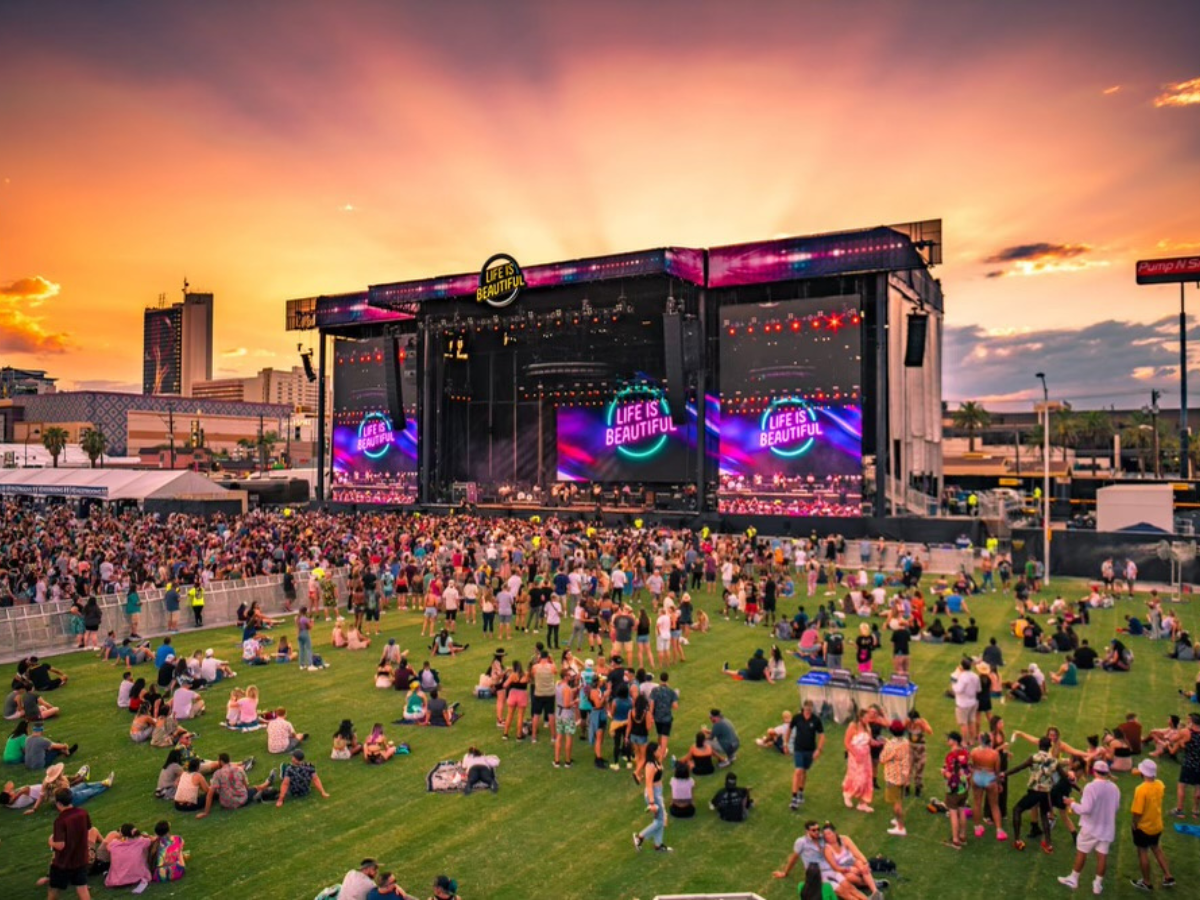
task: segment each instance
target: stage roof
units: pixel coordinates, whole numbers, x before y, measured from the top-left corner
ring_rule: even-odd
[[[714,289],[872,272],[923,269],[939,264],[942,258],[942,220],[927,221],[702,249],[671,247],[521,267],[527,289],[533,290],[635,277],[665,276]],[[367,323],[401,322],[414,316],[423,303],[474,296],[480,280],[480,271],[375,285],[362,292],[288,301],[288,330],[335,327]]]
[[[0,496],[89,497],[105,500],[137,500],[226,495],[229,491],[200,474],[186,470],[139,470],[50,468],[46,469],[25,468],[0,471]]]

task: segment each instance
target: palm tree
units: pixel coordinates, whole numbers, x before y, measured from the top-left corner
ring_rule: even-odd
[[[1101,410],[1092,410],[1081,414],[1078,419],[1079,433],[1091,446],[1092,451],[1103,450],[1114,433],[1113,424],[1109,415]],[[1092,457],[1092,474],[1097,472],[1097,458],[1094,451]]]
[[[42,441],[43,445],[51,455],[54,469],[58,467],[58,458],[64,452],[70,436],[65,429],[54,425],[43,430]]]
[[[1067,448],[1076,441],[1079,431],[1079,417],[1072,409],[1069,403],[1064,402],[1060,409],[1051,412],[1051,441],[1059,444],[1062,450],[1063,462],[1067,461]]]
[[[237,441],[237,446],[244,451],[243,458],[249,460],[251,452],[255,449],[256,441],[249,438],[242,438]]]
[[[1153,427],[1150,414],[1140,411],[1134,411],[1129,422],[1121,429],[1121,438],[1122,446],[1136,449],[1139,472],[1144,477],[1146,468],[1145,451],[1153,445]]]
[[[969,443],[969,452],[974,453],[976,448],[975,443],[976,432],[990,424],[990,415],[981,404],[975,401],[966,401],[961,404],[953,417],[953,423],[955,427],[967,431]]]
[[[278,434],[274,431],[261,432],[256,442],[259,448],[262,471],[266,471],[272,448],[279,440]]]
[[[81,435],[80,447],[88,457],[92,468],[96,468],[96,463],[105,453],[107,446],[107,439],[100,428],[88,428]]]

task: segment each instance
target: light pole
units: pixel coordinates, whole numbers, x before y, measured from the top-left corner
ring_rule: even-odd
[[[1043,555],[1044,583],[1049,585],[1050,579],[1050,423],[1050,410],[1048,396],[1048,388],[1045,373],[1039,371],[1035,377],[1041,381],[1043,389],[1043,521]]]

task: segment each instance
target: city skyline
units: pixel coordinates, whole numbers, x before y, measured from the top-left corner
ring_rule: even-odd
[[[1187,2],[1156,3],[1152,12],[1116,3],[866,3],[850,11],[830,3],[756,3],[741,13],[719,3],[608,4],[603,9],[544,3],[461,4],[452,11],[404,3],[189,4],[9,6],[0,15],[0,113],[9,126],[0,179],[0,363],[48,370],[64,388],[139,389],[141,311],[187,278],[216,297],[214,379],[295,365],[295,338],[283,329],[285,299],[473,269],[496,250],[535,263],[666,245],[706,246],[936,217],[945,222],[946,366],[947,400],[978,399],[998,408],[1026,408],[1039,391],[1031,372],[1045,369],[1055,393],[1080,405],[1140,405],[1153,387],[1166,388],[1163,406],[1178,405],[1177,287],[1136,287],[1135,259],[1200,253],[1200,81],[1194,8]],[[1200,315],[1200,291],[1189,287],[1189,308]]]

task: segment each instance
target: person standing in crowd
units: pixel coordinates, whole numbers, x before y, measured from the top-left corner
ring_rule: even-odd
[[[312,629],[312,621],[308,614],[308,606],[302,606],[299,611],[296,622],[297,626],[298,662],[301,671],[316,671],[313,660]]]
[[[885,743],[880,756],[885,778],[885,799],[892,807],[894,814],[888,834],[902,837],[907,835],[904,818],[903,801],[905,790],[909,784],[911,773],[911,747],[907,741],[905,724],[899,719],[892,721],[889,726],[890,736]]]
[[[1161,836],[1164,830],[1163,809],[1165,786],[1157,777],[1157,765],[1153,760],[1145,759],[1136,768],[1142,779],[1135,789],[1131,807],[1133,843],[1137,851],[1140,870],[1140,878],[1131,879],[1131,885],[1140,890],[1151,891],[1149,857],[1152,852],[1163,874],[1162,883],[1163,888],[1173,888],[1176,883],[1160,844]]]
[[[666,825],[666,810],[663,797],[663,770],[659,755],[657,742],[650,741],[646,749],[646,760],[642,778],[647,810],[653,817],[653,821],[641,831],[633,835],[634,848],[640,851],[648,838],[652,839],[655,851],[670,852],[674,849],[664,843],[664,833]]]
[[[204,588],[201,584],[197,584],[188,589],[187,595],[194,619],[194,626],[198,628],[203,626],[203,615],[205,603]]]
[[[793,759],[792,797],[790,808],[796,811],[805,801],[804,794],[808,772],[820,756],[825,744],[825,737],[822,720],[815,713],[813,700],[805,700],[799,713],[792,718],[784,746],[791,748]]]
[[[1191,788],[1192,800],[1192,816],[1200,816],[1200,714],[1190,713],[1188,729],[1178,741],[1176,754],[1181,760],[1181,767],[1177,789],[1177,804],[1172,814],[1178,818],[1183,818],[1187,792]]]
[[[57,900],[61,891],[74,887],[79,900],[90,900],[90,891],[87,885],[89,836],[91,821],[86,811],[73,806],[72,795],[70,788],[60,788],[53,794],[58,814],[54,823],[50,845],[53,855],[50,867],[48,900]]]
[[[963,736],[958,731],[952,731],[946,736],[949,749],[944,761],[942,772],[946,785],[946,793],[945,802],[951,827],[951,836],[946,845],[960,851],[965,844],[967,835],[965,811],[970,773],[969,755],[963,746]]]
[[[1073,871],[1067,876],[1059,877],[1057,881],[1073,890],[1078,888],[1079,882],[1088,854],[1094,851],[1097,857],[1097,873],[1093,880],[1093,894],[1100,895],[1103,890],[1108,856],[1116,831],[1116,818],[1120,803],[1120,791],[1109,778],[1109,766],[1104,760],[1098,760],[1093,765],[1092,770],[1094,778],[1084,789],[1080,800],[1076,801],[1068,798],[1065,802],[1069,810],[1079,815],[1079,829],[1076,840],[1076,850]]]

